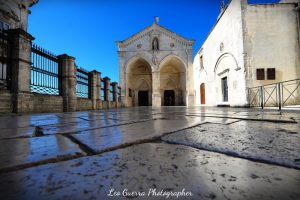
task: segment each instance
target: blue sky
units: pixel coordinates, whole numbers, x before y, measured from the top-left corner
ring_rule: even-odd
[[[204,40],[214,24],[220,11],[220,1],[216,0],[40,0],[39,3],[31,8],[32,13],[29,18],[28,32],[37,39],[33,42],[58,55],[65,53],[75,57],[77,65],[90,71],[96,69],[102,73],[102,77],[107,76],[111,78],[111,81],[119,81],[118,72],[118,64],[117,49],[115,41],[123,40],[152,24],[155,16],[159,16],[161,25],[187,38],[196,40],[194,47],[194,52],[196,52]],[[267,3],[278,2],[278,0],[251,0],[250,3]]]

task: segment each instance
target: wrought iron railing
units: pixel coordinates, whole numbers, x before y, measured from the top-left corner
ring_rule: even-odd
[[[34,44],[32,45],[31,62],[32,62],[31,69],[31,92],[44,94],[55,95],[59,95],[59,85],[60,77],[58,71],[58,60],[56,56],[52,53]]]
[[[260,108],[269,107],[278,107],[280,111],[282,107],[287,106],[299,105],[300,107],[300,79],[296,79],[292,80],[266,85],[250,88],[248,88],[248,98],[249,106],[252,107],[262,107]]]
[[[90,97],[89,92],[89,73],[85,69],[77,67],[76,76],[76,93],[77,97],[85,98],[89,98]]]
[[[113,88],[113,84],[110,84],[109,89],[110,92],[109,97],[109,101],[114,101],[114,97],[113,92],[114,92]]]
[[[117,94],[118,98],[117,96],[117,101],[119,101],[120,103],[121,99],[121,89],[120,85],[117,89]]]
[[[106,95],[105,88],[105,83],[104,79],[101,79],[100,84],[101,84],[100,87],[100,100],[105,101],[105,93]]]
[[[11,75],[10,68],[8,67],[9,63],[9,43],[8,38],[6,33],[2,32],[0,32],[0,89],[10,89]]]

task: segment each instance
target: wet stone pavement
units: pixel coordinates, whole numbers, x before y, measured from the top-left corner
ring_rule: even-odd
[[[164,107],[160,108],[141,107],[112,110],[105,110],[84,112],[22,115],[0,115],[0,199],[145,199],[281,199],[300,199],[300,111],[284,111],[249,109],[244,108]]]

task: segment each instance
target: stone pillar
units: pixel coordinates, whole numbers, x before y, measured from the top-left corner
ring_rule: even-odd
[[[194,83],[193,66],[193,60],[192,56],[193,52],[193,49],[189,49],[188,52],[187,68],[186,77],[186,94],[187,98],[186,102],[186,106],[194,106],[195,104],[195,94]]]
[[[104,84],[105,92],[104,90],[105,94],[104,97],[104,101],[105,101],[109,102],[110,92],[110,78],[106,77],[103,78],[104,82]]]
[[[117,92],[118,88],[118,83],[116,82],[112,82],[113,92],[113,101],[116,102],[118,101],[118,92],[117,94],[118,90]]]
[[[11,90],[13,94],[13,112],[19,113],[26,112],[31,112],[33,109],[33,95],[30,90],[31,72],[31,51],[32,41],[34,38],[30,34],[19,28],[17,29],[12,29],[7,31],[10,43],[11,53],[11,62],[9,66],[11,71],[12,76],[11,85]]]
[[[155,107],[159,107],[161,106],[161,102],[160,85],[160,72],[158,71],[153,71],[152,74],[152,81],[153,87],[152,85],[153,90],[152,97],[152,106]]]
[[[94,70],[90,72],[89,73],[89,97],[92,101],[92,109],[95,110],[97,109],[97,99],[99,99],[100,93],[100,72]]]
[[[60,94],[63,98],[63,111],[66,112],[71,112],[76,111],[77,102],[76,89],[76,75],[75,58],[67,55],[68,54],[58,55],[59,74],[61,75],[60,86]]]

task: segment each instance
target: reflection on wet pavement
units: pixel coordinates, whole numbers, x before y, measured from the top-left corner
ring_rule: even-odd
[[[185,199],[300,199],[299,187],[300,183],[300,113],[295,111],[278,112],[273,110],[263,111],[255,109],[235,108],[183,107],[163,107],[159,108],[143,107],[109,110],[47,114],[38,114],[0,117],[0,199],[107,199],[109,190],[113,189],[121,192],[126,188],[132,191],[147,192],[151,189],[169,191],[190,191],[193,195]],[[120,195],[111,199],[118,199],[130,198]],[[151,196],[155,199],[166,199],[160,196],[155,197]]]

